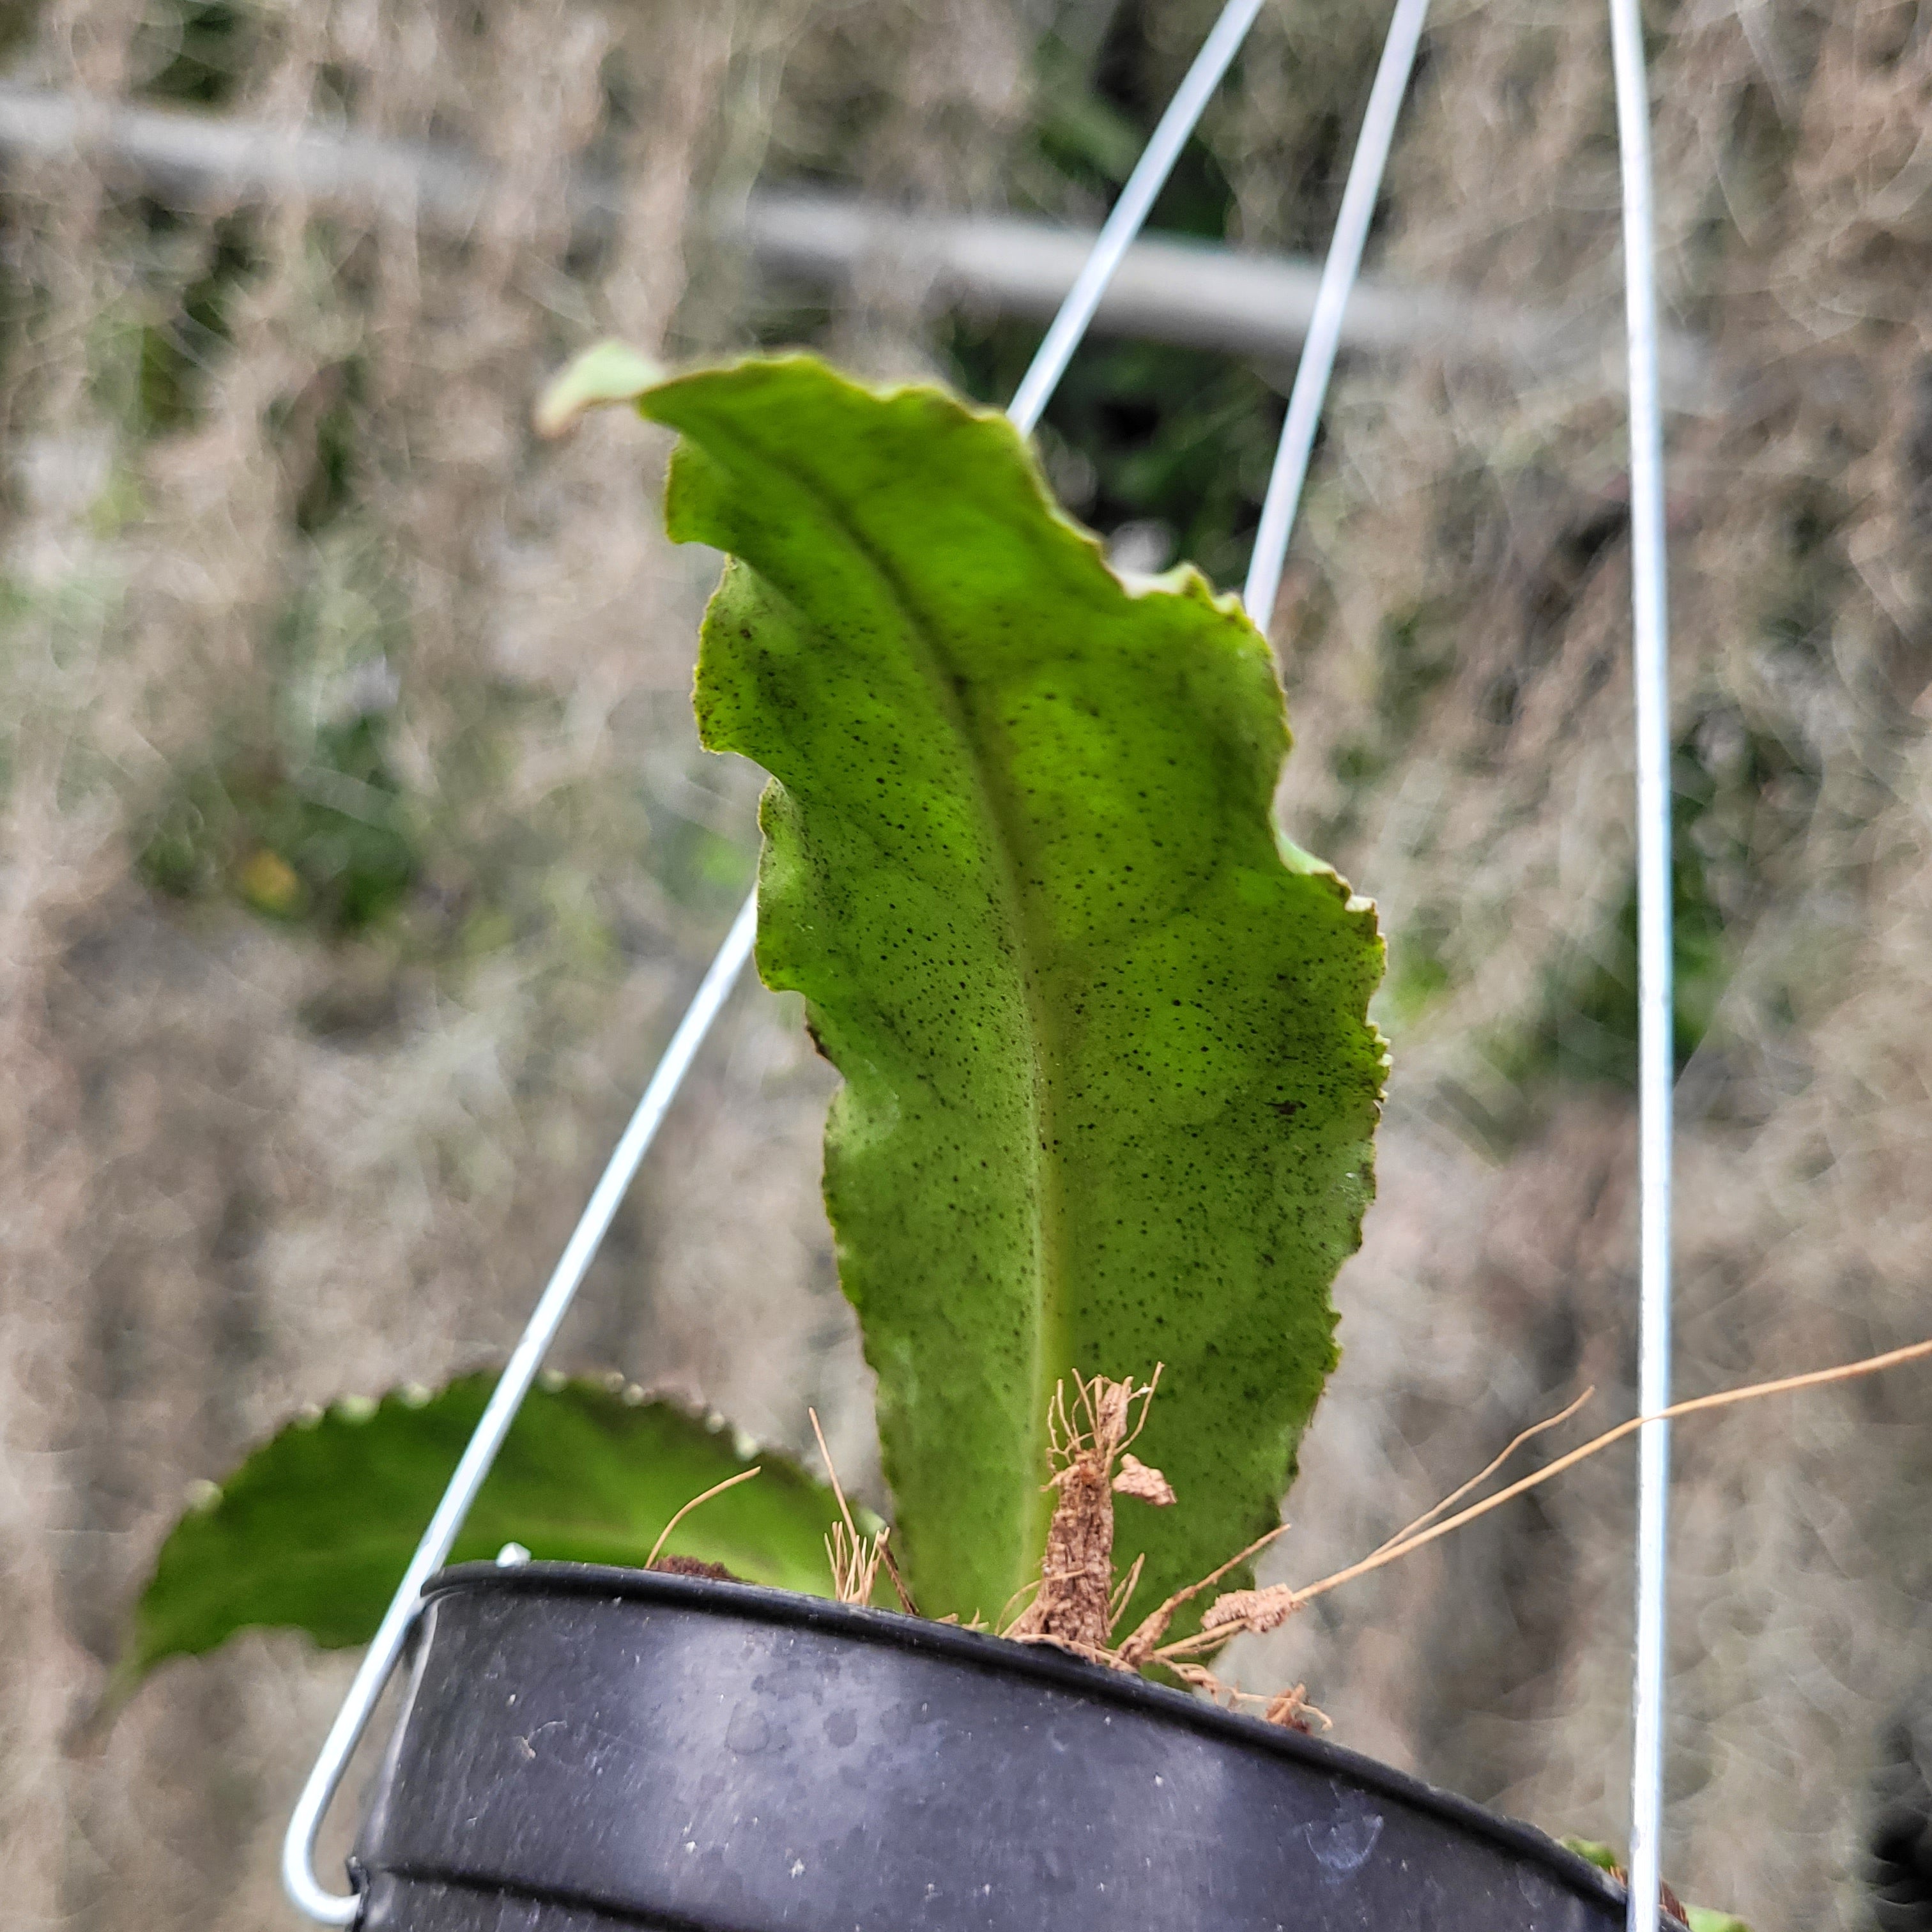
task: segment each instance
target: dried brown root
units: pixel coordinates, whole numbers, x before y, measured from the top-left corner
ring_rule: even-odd
[[[1048,1420],[1049,1451],[1054,1468],[1047,1486],[1057,1492],[1038,1589],[1004,1634],[1020,1640],[1052,1643],[1072,1653],[1118,1667],[1110,1646],[1112,1628],[1124,1603],[1113,1576],[1114,1496],[1124,1493],[1160,1506],[1174,1501],[1165,1477],[1126,1453],[1145,1424],[1147,1409],[1160,1378],[1158,1366],[1148,1384],[1097,1377],[1076,1381],[1075,1400],[1070,1407],[1064,1382],[1058,1387]]]
[[[1142,1578],[1145,1558],[1140,1556],[1118,1580],[1113,1576],[1113,1496],[1122,1493],[1160,1507],[1174,1502],[1174,1490],[1163,1474],[1129,1452],[1142,1427],[1160,1376],[1159,1367],[1145,1387],[1099,1378],[1079,1382],[1070,1406],[1063,1384],[1057,1390],[1048,1418],[1049,1451],[1056,1467],[1048,1486],[1058,1492],[1041,1576],[1015,1594],[1001,1619],[1002,1634],[1022,1641],[1048,1643],[1090,1662],[1132,1674],[1155,1659],[1162,1640],[1181,1609],[1284,1533],[1286,1524],[1270,1531],[1200,1581],[1172,1594],[1116,1646],[1112,1636]],[[1267,1721],[1306,1730],[1305,1687],[1263,1697],[1225,1684],[1198,1662],[1180,1661],[1174,1674],[1234,1708],[1257,1706]]]
[[[836,1600],[844,1604],[869,1604],[880,1566],[888,1531],[882,1528],[874,1538],[866,1538],[842,1522],[836,1523],[824,1540],[831,1569]]]
[[[1169,1597],[1117,1646],[1111,1637],[1142,1574],[1139,1560],[1122,1580],[1112,1578],[1113,1495],[1124,1492],[1161,1505],[1174,1500],[1166,1478],[1126,1452],[1141,1430],[1160,1372],[1144,1388],[1100,1378],[1079,1383],[1072,1410],[1060,1386],[1049,1415],[1049,1448],[1056,1467],[1048,1486],[1058,1492],[1040,1581],[1016,1594],[1015,1604],[1033,1592],[1030,1604],[1002,1632],[1023,1641],[1049,1642],[1089,1660],[1130,1673],[1156,1664],[1231,1708],[1258,1704],[1264,1721],[1306,1731],[1310,1718],[1329,1720],[1307,1702],[1303,1684],[1264,1698],[1222,1682],[1202,1660],[1238,1634],[1271,1631],[1314,1598],[1407,1555],[1570,1468],[1652,1422],[1694,1414],[1767,1396],[1848,1380],[1932,1355],[1932,1340],[1855,1362],[1691,1400],[1621,1424],[1492,1496],[1445,1517],[1444,1513],[1498,1471],[1523,1444],[1575,1414],[1592,1391],[1519,1436],[1482,1471],[1361,1561],[1309,1586],[1280,1585],[1224,1592],[1209,1605],[1196,1633],[1163,1642],[1178,1610],[1285,1532],[1286,1524],[1269,1532],[1206,1577]],[[1660,1903],[1682,1916],[1665,1887]]]
[[[917,1607],[891,1551],[886,1546],[886,1534],[883,1529],[876,1540],[876,1554],[882,1562],[904,1612],[909,1616],[918,1616]]]
[[[1276,1694],[1268,1701],[1262,1714],[1264,1721],[1307,1733],[1311,1731],[1310,1717],[1319,1720],[1324,1731],[1333,1727],[1331,1720],[1306,1699],[1305,1684],[1300,1683]]]
[[[1592,1384],[1561,1410],[1520,1432],[1485,1468],[1380,1545],[1377,1552],[1401,1543],[1430,1525],[1504,1466],[1519,1450],[1535,1438],[1568,1420],[1594,1397],[1596,1390]]]
[[[1023,1584],[1009,1598],[992,1626],[999,1634],[1010,1635],[1024,1605],[1030,1602],[1040,1588],[1041,1579],[1034,1578]]]
[[[1136,1557],[1125,1576],[1116,1585],[1110,1604],[1109,1634],[1117,1626],[1139,1582],[1145,1564],[1145,1556],[1144,1552]]]
[[[880,1566],[884,1566],[907,1614],[917,1614],[887,1548],[890,1528],[884,1526],[871,1538],[858,1532],[814,1409],[808,1408],[808,1413],[842,1516],[825,1540],[836,1601],[844,1604],[869,1605]]]
[[[682,1520],[700,1505],[724,1492],[760,1474],[761,1466],[754,1466],[712,1486],[686,1502],[674,1514],[657,1538],[644,1566],[647,1570],[658,1568],[667,1542]]]
[[[1156,1658],[1165,1660],[1165,1654],[1159,1648],[1177,1612],[1187,1603],[1212,1587],[1223,1577],[1286,1532],[1288,1525],[1282,1524],[1271,1530],[1198,1582],[1174,1593],[1149,1614],[1119,1648],[1120,1667],[1137,1671]],[[1182,1640],[1183,1645],[1202,1648],[1216,1648],[1224,1639],[1216,1637],[1201,1646],[1194,1640]],[[1244,1592],[1229,1593],[1229,1597],[1237,1598],[1256,1593]],[[1177,1654],[1186,1654],[1186,1651],[1176,1646]]]
[[[1438,1521],[1440,1510],[1484,1478],[1474,1478],[1418,1522],[1425,1526],[1400,1534],[1360,1561],[1316,1582],[1301,1586],[1280,1586],[1228,1593],[1209,1606],[1198,1634],[1148,1652],[1147,1659],[1175,1668],[1180,1662],[1212,1649],[1237,1634],[1270,1630],[1313,1598],[1394,1562],[1451,1532],[1630,1436],[1649,1422],[1676,1419],[1770,1396],[1838,1383],[1932,1356],[1932,1339],[1856,1361],[1684,1400],[1654,1414],[1630,1418],[1473,1505]],[[1521,1442],[1574,1412],[1580,1402],[1520,1438],[1484,1472],[1492,1473]]]
[[[1198,1664],[1180,1663],[1171,1666],[1174,1675],[1223,1708],[1234,1712],[1246,1706],[1258,1706],[1263,1721],[1307,1735],[1312,1729],[1310,1719],[1318,1720],[1324,1730],[1332,1727],[1328,1717],[1307,1701],[1305,1684],[1270,1694],[1251,1694],[1220,1678],[1212,1670]]]
[[[1218,1643],[1237,1634],[1263,1634],[1277,1628],[1302,1605],[1305,1596],[1288,1586],[1274,1586],[1226,1593],[1216,1599],[1202,1617],[1201,1641]],[[1589,1388],[1558,1412],[1522,1432],[1480,1472],[1378,1547],[1374,1556],[1392,1550],[1436,1521],[1444,1512],[1504,1466],[1519,1450],[1535,1438],[1570,1419],[1594,1394]]]

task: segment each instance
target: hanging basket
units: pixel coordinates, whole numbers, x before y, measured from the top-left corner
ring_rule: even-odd
[[[1539,1833],[1351,1752],[1048,1649],[912,1618],[746,1586],[596,1566],[457,1567],[431,1581],[394,1732],[352,1862],[368,1932],[589,1932],[649,1926],[717,1932],[1620,1932],[1626,1916],[1622,1887]]]

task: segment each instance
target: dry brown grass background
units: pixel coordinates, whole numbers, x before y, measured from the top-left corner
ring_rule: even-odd
[[[661,451],[631,423],[598,423],[558,449],[526,428],[544,373],[605,332],[702,355],[742,345],[760,313],[726,211],[760,174],[826,171],[916,206],[999,206],[1025,166],[1042,0],[247,0],[224,110],[457,142],[501,172],[507,190],[460,242],[285,205],[156,222],[110,164],[10,164],[0,182],[0,1916],[8,1925],[217,1928],[293,1922],[273,1880],[286,1808],[344,1681],[343,1659],[253,1637],[163,1671],[100,1748],[69,1732],[97,1688],[134,1588],[190,1480],[218,1473],[306,1402],[430,1380],[501,1354],[748,875],[754,776],[696,752],[686,705],[694,628],[712,568],[658,530]],[[1690,834],[1725,959],[1684,1074],[1679,1379],[1686,1393],[1888,1346],[1932,1330],[1932,30],[1906,0],[1684,0],[1654,10],[1665,297],[1710,342],[1705,406],[1673,425],[1676,716],[1702,807]],[[1627,556],[1618,410],[1596,380],[1527,386],[1425,362],[1344,370],[1276,629],[1299,743],[1283,787],[1286,822],[1382,902],[1396,1045],[1379,1201],[1337,1291],[1347,1357],[1311,1435],[1276,1574],[1306,1576],[1378,1541],[1583,1380],[1606,1420],[1630,1400],[1634,1120],[1626,1090],[1571,1077],[1558,1046],[1598,1024],[1576,993],[1628,889]],[[1872,1922],[1856,1882],[1886,1732],[1932,1677],[1932,1399],[1921,1376],[1742,1412],[1680,1431],[1672,1689],[1672,1881],[1760,1931]],[[1250,1682],[1304,1677],[1339,1736],[1552,1828],[1616,1837],[1626,1750],[1629,1467],[1612,1457],[1399,1569],[1338,1596],[1239,1660]],[[817,1137],[828,1079],[777,1000],[741,992],[616,1232],[560,1352],[570,1366],[619,1366],[801,1449],[814,1402],[842,1470],[877,1494],[868,1391],[816,1203]],[[1447,0],[1397,153],[1382,267],[1613,325],[1619,300],[1614,127],[1600,10]],[[422,874],[391,928],[358,938],[261,918],[230,891],[176,900],[135,862],[192,776],[266,745],[297,758],[374,688]],[[1318,241],[1381,29],[1339,0],[1276,0],[1208,130],[1236,191],[1235,240]],[[1,55],[10,78],[140,97],[170,71],[181,10],[160,0],[46,0],[15,8]],[[250,263],[193,408],[142,416],[142,331],[178,308],[239,233]],[[927,293],[884,264],[837,303],[820,339],[863,369],[926,367],[937,352]],[[600,247],[572,247],[565,189],[573,165],[616,169],[622,216]],[[1150,8],[1156,58],[1178,73],[1211,8]],[[346,483],[333,477],[329,425],[352,424]]]

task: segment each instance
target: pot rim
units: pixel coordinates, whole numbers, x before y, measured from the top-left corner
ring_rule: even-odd
[[[1337,1774],[1399,1803],[1426,1812],[1545,1868],[1571,1886],[1619,1906],[1628,1900],[1627,1887],[1538,1829],[1347,1748],[1220,1707],[1142,1677],[1089,1662],[1048,1645],[1028,1644],[890,1610],[852,1605],[772,1587],[600,1564],[534,1560],[506,1567],[483,1561],[449,1566],[423,1584],[423,1599],[483,1592],[605,1598],[718,1612],[759,1623],[833,1631],[868,1646],[934,1654],[976,1667],[1049,1684]],[[1659,1908],[1659,1926],[1677,1925]]]

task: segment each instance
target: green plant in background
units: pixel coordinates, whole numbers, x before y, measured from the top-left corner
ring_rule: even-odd
[[[262,24],[254,9],[230,0],[172,0],[172,4],[144,9],[133,48],[134,74],[142,95],[158,100],[205,108],[221,106],[231,100],[248,66]]]
[[[1737,961],[1737,931],[1747,929],[1769,893],[1766,861],[1791,842],[1815,795],[1816,778],[1781,742],[1750,729],[1733,711],[1718,708],[1698,718],[1676,744],[1672,763],[1672,926],[1674,1052],[1681,1071],[1710,1034]],[[1588,950],[1579,949],[1558,962],[1545,990],[1542,1009],[1521,1036],[1503,1043],[1497,1058],[1510,1079],[1527,1090],[1550,1079],[1634,1088],[1637,1052],[1637,910],[1634,870],[1611,916]]]
[[[661,380],[622,351],[586,357],[554,400],[558,409],[622,399],[681,433],[668,491],[670,533],[730,555],[704,626],[696,703],[704,741],[766,766],[758,963],[767,983],[801,992],[815,1037],[846,1078],[827,1126],[826,1189],[841,1264],[874,1366],[897,1552],[922,1610],[993,1618],[1038,1570],[1046,1530],[1046,1406],[1064,1378],[1166,1373],[1143,1447],[1174,1484],[1179,1508],[1126,1506],[1118,1550],[1147,1558],[1139,1596],[1155,1600],[1228,1559],[1276,1522],[1300,1436],[1334,1360],[1329,1283],[1360,1235],[1385,1055],[1364,1013],[1383,960],[1372,909],[1274,833],[1270,800],[1288,738],[1265,640],[1190,568],[1130,590],[1049,499],[1016,431],[929,387],[870,392],[800,357]],[[329,1540],[395,1552],[418,1532],[456,1448],[442,1409],[389,1404],[365,1447],[410,1474],[380,1486],[311,1467],[300,1510],[244,1507],[289,1454],[286,1432],[173,1533],[140,1612],[176,1650],[202,1648],[246,1623],[322,1624],[270,1586],[283,1554],[310,1563]],[[582,1498],[563,1536],[528,1485],[488,1528],[544,1556],[635,1544],[673,1504],[641,1435],[610,1446],[635,1472]],[[690,1519],[689,1552],[742,1556],[748,1484]],[[326,1625],[332,1641],[374,1624],[380,1604],[366,1591]],[[822,1533],[823,1496],[798,1489],[799,1521]]]
[[[1087,344],[1076,356],[1044,413],[1041,442],[1049,475],[1063,500],[1095,527],[1117,532],[1130,526],[1136,568],[1156,568],[1181,555],[1216,583],[1236,583],[1244,571],[1265,490],[1284,407],[1282,397],[1258,374],[1214,352],[1140,342]],[[962,388],[983,399],[1011,393],[1030,359],[1036,336],[1022,324],[960,322],[948,336],[950,358]]]
[[[326,931],[351,934],[368,927],[400,903],[417,877],[419,863],[403,812],[403,800],[386,761],[385,720],[366,714],[316,734],[313,762],[292,770],[274,755],[237,759],[192,772],[165,808],[140,854],[140,870],[155,888],[179,898],[225,889],[256,910],[278,920],[313,919]]]
[[[139,850],[138,870],[153,887],[176,898],[228,896],[273,920],[308,923],[335,937],[358,934],[381,922],[401,905],[424,870],[417,830],[392,760],[391,740],[397,688],[390,658],[404,647],[402,625],[376,588],[365,545],[345,540],[320,548],[311,579],[284,614],[270,652],[274,688],[268,719],[187,770],[152,814]]]
[[[1094,528],[1124,538],[1122,561],[1145,572],[1184,556],[1216,584],[1240,581],[1261,510],[1285,406],[1285,390],[1263,373],[1224,354],[1169,344],[1090,338],[1083,341],[1046,406],[1037,439],[1050,479],[1063,503]],[[1153,9],[1133,1],[1082,17],[1066,12],[1036,50],[1034,124],[1013,166],[1016,196],[1053,218],[1091,220],[1115,200],[1163,109],[1173,82],[1152,44]],[[1038,332],[1024,322],[965,315],[950,322],[941,343],[954,380],[964,394],[987,403],[1013,394],[1037,346]],[[1197,132],[1186,143],[1151,214],[1153,230],[1218,242],[1228,239],[1236,217],[1236,196],[1213,146]]]

